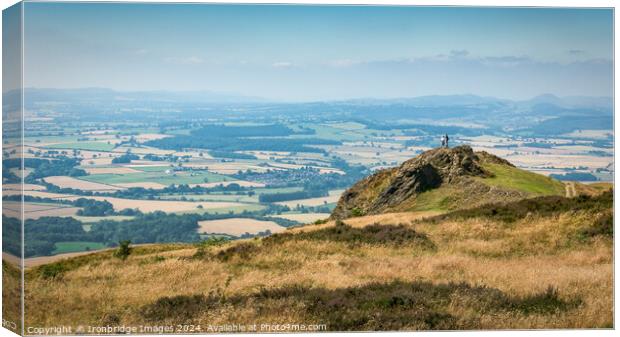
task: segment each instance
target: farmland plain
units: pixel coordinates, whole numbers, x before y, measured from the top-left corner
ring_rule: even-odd
[[[36,220],[45,217],[74,219],[90,230],[96,224],[111,237],[138,232],[138,223],[156,211],[159,217],[175,216],[192,224],[182,240],[197,240],[196,233],[203,239],[225,232],[232,238],[246,233],[255,234],[270,227],[256,227],[256,223],[275,223],[273,230],[319,221],[328,217],[344,190],[373,172],[395,166],[427,150],[438,146],[440,136],[449,132],[452,145],[468,144],[478,151],[485,151],[509,160],[520,168],[557,179],[598,182],[610,180],[613,175],[613,130],[592,128],[585,125],[565,127],[556,133],[538,129],[536,125],[514,119],[517,110],[529,115],[530,105],[519,102],[498,101],[493,109],[486,103],[474,106],[444,105],[438,97],[440,108],[405,102],[322,103],[317,106],[302,104],[278,105],[260,104],[196,107],[200,112],[177,113],[185,108],[147,112],[127,102],[114,103],[124,107],[126,116],[80,113],[81,107],[74,102],[65,102],[62,109],[58,110],[58,101],[40,102],[32,112],[23,139],[24,168],[7,165],[9,175],[3,176],[5,215],[19,217],[17,203],[22,193],[27,203],[25,218]],[[61,247],[85,248],[86,234],[79,234],[84,237],[71,246],[71,240],[58,241]],[[553,193],[565,187],[560,181],[551,180]],[[7,145],[4,150],[9,156],[17,154],[17,149]],[[563,118],[556,110],[549,110],[547,118]],[[58,254],[61,250],[41,251],[38,255]],[[223,222],[215,228],[201,224]],[[18,179],[24,178],[23,192]],[[98,242],[109,246],[114,242]],[[596,113],[608,113],[599,109]]]

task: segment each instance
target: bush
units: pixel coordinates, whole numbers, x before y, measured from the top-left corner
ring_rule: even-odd
[[[397,280],[386,283],[376,283],[333,289],[293,284],[276,288],[263,288],[253,293],[240,295],[224,296],[220,293],[211,293],[208,297],[201,294],[170,297],[163,297],[141,309],[142,316],[149,321],[157,321],[170,320],[178,323],[198,318],[204,312],[225,310],[229,312],[239,312],[246,309],[257,310],[267,317],[278,314],[285,310],[290,311],[300,307],[300,319],[325,323],[331,331],[341,331],[447,330],[466,329],[479,329],[482,316],[497,316],[497,319],[508,319],[533,314],[550,314],[568,310],[580,304],[580,300],[568,301],[560,299],[555,288],[550,288],[546,291],[525,296],[511,296],[498,289],[484,286],[474,286],[467,283],[434,283],[422,281],[405,282]]]
[[[351,210],[351,217],[359,217],[365,215],[365,212],[361,209],[358,207],[356,207]]]
[[[573,198],[568,198],[557,196],[547,196],[521,200],[509,203],[495,203],[469,209],[459,210],[449,213],[433,217],[427,220],[436,221],[451,219],[463,219],[479,217],[490,218],[510,223],[526,217],[530,213],[547,216],[568,211],[586,210],[595,212],[609,210],[613,205],[613,192],[609,190],[597,196],[592,197],[583,195]]]
[[[119,242],[119,246],[117,250],[115,252],[113,256],[122,260],[126,260],[131,253],[132,249],[130,246],[131,242],[130,240],[123,240]]]
[[[335,226],[307,232],[291,233],[278,233],[264,239],[265,244],[273,244],[282,242],[286,240],[315,240],[341,242],[356,244],[389,245],[396,246],[413,245],[423,249],[435,250],[436,246],[424,233],[418,232],[411,228],[403,224],[395,225],[385,225],[376,223],[371,225],[360,228],[351,227],[338,219]]]
[[[227,238],[221,237],[210,237],[206,240],[203,240],[196,244],[197,250],[192,257],[192,259],[202,259],[208,256],[207,253],[206,249],[209,247],[219,246],[229,241]]]
[[[580,234],[585,237],[589,237],[602,236],[606,237],[613,238],[613,213],[610,209],[610,211],[604,213],[596,219],[593,225],[586,229],[582,230]]]
[[[247,242],[243,242],[223,250],[216,254],[215,257],[218,261],[224,262],[229,261],[232,257],[237,256],[243,259],[248,259],[253,255],[259,252],[259,247],[253,243]]]
[[[211,296],[197,295],[188,296],[184,295],[178,295],[180,296],[166,297],[161,297],[152,304],[144,306],[141,310],[141,315],[148,321],[160,323],[166,319],[170,319],[175,323],[186,323],[186,320],[193,317],[212,306],[217,299]]]
[[[62,275],[66,270],[66,269],[62,263],[51,263],[53,264],[48,264],[41,266],[39,270],[39,274],[42,278],[47,279],[51,279],[60,278]]]

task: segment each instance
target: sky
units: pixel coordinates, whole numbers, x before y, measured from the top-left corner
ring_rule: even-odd
[[[560,96],[613,96],[613,12],[609,9],[430,7],[241,5],[104,3],[30,3],[25,4],[24,25],[25,87],[68,88],[101,87],[124,91],[160,90],[183,91],[201,90],[252,96],[284,101],[304,101],[358,98],[388,98],[430,95],[471,94],[512,99],[526,99],[546,92]]]

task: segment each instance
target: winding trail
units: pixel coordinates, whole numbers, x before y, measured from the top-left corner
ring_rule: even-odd
[[[574,182],[565,182],[566,197],[568,198],[572,198],[577,196],[577,195]]]

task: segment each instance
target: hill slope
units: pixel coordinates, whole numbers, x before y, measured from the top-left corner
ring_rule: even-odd
[[[189,245],[157,245],[136,247],[126,260],[117,259],[108,251],[74,258],[30,269],[26,273],[26,324],[34,326],[68,325],[119,326],[157,326],[167,324],[201,324],[204,333],[211,325],[240,324],[324,324],[329,331],[355,330],[501,329],[611,327],[613,323],[613,240],[612,193],[606,192],[599,196],[571,198],[551,196],[429,216],[428,212],[392,213],[368,216],[298,228],[266,238],[221,244]]]
[[[505,161],[485,153],[475,153],[468,147],[432,150],[394,170],[381,171],[355,185],[340,202],[337,217],[342,218],[353,214],[352,205],[360,205],[368,215],[295,228],[268,237],[230,242],[210,241],[199,244],[169,244],[136,246],[126,260],[118,259],[112,250],[94,253],[26,269],[26,326],[155,326],[185,324],[200,325],[201,330],[176,332],[225,332],[227,324],[257,325],[260,332],[274,332],[268,328],[278,323],[281,331],[295,331],[297,324],[334,331],[461,329],[613,328],[613,193],[602,186],[575,185],[571,192],[580,195],[566,199],[562,183],[518,169]],[[4,283],[18,285],[18,272],[4,260]],[[19,303],[7,295],[3,298],[6,307],[16,307]],[[426,211],[388,213],[400,209],[426,209]]]
[[[343,194],[332,214],[332,218],[341,219],[363,215],[399,211],[418,211],[427,210],[444,211],[472,207],[499,200],[508,202],[530,197],[546,195],[563,195],[565,190],[562,183],[553,179],[517,168],[507,161],[485,152],[475,152],[468,146],[459,146],[454,148],[440,148],[427,151],[395,168],[382,170],[358,182]]]

